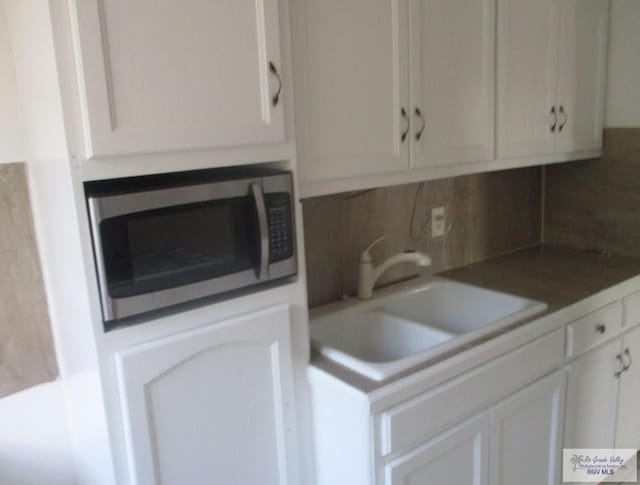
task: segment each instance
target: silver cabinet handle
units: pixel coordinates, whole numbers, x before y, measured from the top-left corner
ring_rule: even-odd
[[[256,271],[258,279],[263,280],[267,275],[270,248],[269,243],[269,236],[267,216],[265,203],[261,185],[255,182],[250,185],[254,199],[258,217],[260,237],[260,266]]]
[[[620,378],[620,377],[625,370],[625,366],[624,361],[621,355],[619,354],[617,355],[616,356],[616,361],[620,363],[621,364],[621,368],[617,371],[614,374],[617,379]]]
[[[598,333],[602,335],[605,334],[606,330],[606,325],[601,323],[602,324],[599,324],[595,327],[596,331],[596,333]]]
[[[272,97],[272,103],[275,108],[278,105],[280,96],[282,89],[282,83],[281,78],[274,63],[271,61],[269,61],[269,70],[273,76],[277,79],[278,83],[278,88],[276,92]]]
[[[560,125],[558,129],[559,132],[562,132],[563,128],[564,128],[568,121],[568,116],[564,109],[565,108],[561,105],[560,104],[559,111],[559,115],[560,113],[563,117],[563,120]]]
[[[554,104],[551,109],[550,113],[552,116],[553,114],[554,120],[551,126],[551,131],[554,132],[556,131],[556,127],[558,122],[558,116],[557,118],[556,108]]]
[[[624,365],[624,371],[628,370],[631,366],[633,362],[632,359],[629,348],[627,348],[624,350],[623,357],[623,361],[625,356],[626,357],[628,358],[628,363]]]
[[[401,116],[406,122],[406,128],[401,134],[401,141],[403,144],[406,140],[410,127],[410,122],[406,111],[404,107],[402,107],[401,110]]]
[[[421,121],[422,125],[418,132],[416,133],[415,137],[416,141],[420,141],[422,135],[426,127],[426,123],[425,119],[422,114],[420,109],[416,106],[414,113],[419,120]]]

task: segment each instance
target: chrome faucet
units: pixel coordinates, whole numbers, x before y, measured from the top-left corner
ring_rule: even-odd
[[[419,266],[425,267],[431,265],[431,260],[428,255],[420,252],[405,252],[394,255],[389,258],[377,267],[373,266],[371,256],[369,252],[377,243],[387,238],[382,236],[369,245],[360,255],[359,264],[358,293],[358,298],[363,299],[370,299],[372,296],[373,287],[380,276],[390,267],[402,263],[413,263]]]

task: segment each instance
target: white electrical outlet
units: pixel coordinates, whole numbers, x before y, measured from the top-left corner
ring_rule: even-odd
[[[446,221],[445,214],[445,207],[437,207],[431,209],[431,237],[436,238],[443,237],[445,234]]]

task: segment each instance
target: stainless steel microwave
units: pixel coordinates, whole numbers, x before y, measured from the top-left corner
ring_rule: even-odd
[[[263,284],[296,275],[297,269],[294,208],[291,173],[262,169],[219,169],[91,182],[85,184],[103,317],[106,327],[122,320],[179,304]]]

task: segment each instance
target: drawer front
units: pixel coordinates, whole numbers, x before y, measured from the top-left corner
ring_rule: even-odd
[[[623,325],[627,327],[636,326],[634,325],[640,324],[640,291],[629,296],[624,299],[624,321]]]
[[[567,357],[575,356],[595,347],[615,336],[622,329],[622,305],[616,302],[577,320],[567,325]]]
[[[484,409],[529,383],[559,367],[563,363],[564,340],[564,331],[560,329],[463,375],[458,377],[435,389],[396,406],[381,414],[380,419],[381,455],[384,456],[407,449],[425,441],[441,431]]]

